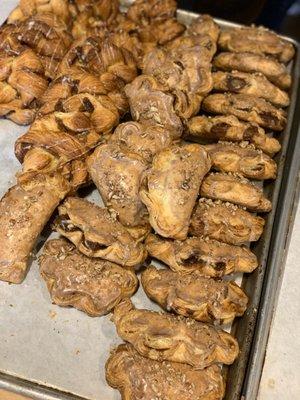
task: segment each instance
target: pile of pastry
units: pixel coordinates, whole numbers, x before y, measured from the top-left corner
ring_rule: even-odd
[[[36,241],[53,213],[59,207],[53,225],[61,238],[47,241],[39,258],[40,272],[46,283],[53,302],[61,306],[72,306],[95,318],[112,312],[117,334],[126,342],[113,351],[106,365],[107,382],[119,390],[125,400],[222,399],[225,391],[221,365],[233,363],[239,352],[237,340],[220,327],[243,315],[249,299],[235,281],[221,278],[237,272],[250,273],[258,266],[257,258],[247,245],[262,236],[265,220],[256,214],[270,212],[272,205],[257,182],[276,178],[277,166],[272,157],[280,150],[280,143],[271,133],[285,129],[291,78],[285,65],[293,58],[294,49],[292,44],[264,28],[230,28],[222,30],[208,15],[199,16],[188,28],[177,21],[175,0],[138,0],[123,14],[116,1],[62,0],[22,0],[0,31],[0,114],[20,124],[32,123],[27,132],[16,141],[15,153],[22,165],[17,182],[0,201],[0,280],[21,284],[26,275]],[[139,287],[138,274],[147,297],[161,306],[164,312],[136,309],[130,299]],[[104,204],[103,208],[78,196],[77,190],[92,183],[96,185]],[[159,260],[164,268],[151,265],[151,259]]]

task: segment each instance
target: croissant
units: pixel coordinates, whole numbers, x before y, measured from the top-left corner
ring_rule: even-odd
[[[196,200],[203,177],[209,171],[211,163],[209,158],[203,147],[197,144],[184,144],[180,146],[175,145],[163,150],[154,157],[151,167],[145,176],[144,183],[140,193],[140,198],[147,208],[149,213],[149,221],[156,232],[165,237],[171,237],[177,239],[185,239],[187,235],[190,217]]]
[[[184,274],[196,272],[202,275],[218,278],[232,273],[239,272],[249,273],[256,269],[258,265],[257,257],[246,246],[236,246],[220,242],[211,238],[202,236],[196,237],[189,237],[183,241],[174,241],[162,238],[157,235],[149,234],[145,242],[148,253],[153,257],[163,262],[170,267],[172,271]],[[194,217],[192,230],[196,231],[195,218]]]
[[[228,202],[224,203],[218,200],[214,201],[201,198],[192,216],[189,232],[191,235],[198,236],[208,236],[214,239],[222,241],[229,244],[239,245],[258,240],[262,234],[265,222],[263,218],[254,215]]]
[[[157,269],[152,265],[142,273],[142,284],[145,291],[149,298],[157,303],[167,311],[173,311],[177,314],[192,318],[198,321],[223,324],[231,323],[236,316],[242,316],[246,310],[248,299],[246,295],[243,291],[235,282],[231,281],[214,280],[210,278],[204,277],[198,272],[182,275],[167,269]]]
[[[262,150],[263,152],[272,157],[281,149],[281,145],[277,139],[266,135],[264,129],[253,123],[248,123],[240,120],[232,115],[228,115],[224,116],[216,116],[212,117],[202,116],[197,116],[190,119],[186,125],[186,135],[193,140],[198,139],[204,142],[211,142],[220,140],[223,141],[228,141],[237,142],[248,141],[258,149]]]
[[[128,232],[116,219],[114,214],[110,214],[106,208],[101,208],[86,200],[74,197],[68,197],[59,208],[59,216],[55,222],[55,227],[58,232],[72,242],[85,256],[101,258],[115,263],[120,265],[129,267],[141,264],[145,259],[147,254],[143,244],[136,242]]]
[[[213,169],[223,172],[230,172],[237,173],[247,178],[260,180],[275,179],[277,174],[277,165],[275,161],[265,154],[246,143],[237,144],[225,142],[219,142],[214,144],[210,144],[203,146],[208,153],[211,159]]]
[[[264,195],[263,190],[247,179],[231,173],[227,174],[223,173],[209,173],[204,179],[201,185],[200,195],[203,197],[219,200],[236,204],[254,212],[269,212],[272,208],[272,204]]]
[[[136,400],[140,399],[147,400],[158,399],[171,400],[175,399],[186,400],[220,400],[224,397],[225,387],[222,377],[221,370],[219,366],[214,365],[203,370],[197,370],[186,364],[170,362],[165,361],[161,362],[143,357],[129,344],[123,344],[118,346],[110,356],[106,364],[106,379],[109,385],[119,390],[123,400]]]
[[[188,364],[197,369],[203,369],[211,365],[218,363],[232,364],[238,355],[239,349],[237,341],[231,335],[224,331],[217,329],[212,326],[178,316],[141,309],[136,309],[129,299],[125,299],[115,307],[113,319],[119,336],[124,340],[130,343],[140,354],[153,360],[162,361],[166,360],[179,363]]]
[[[99,259],[92,259],[85,256],[76,250],[75,246],[63,239],[57,239],[46,242],[43,253],[39,258],[40,270],[41,275],[45,280],[53,302],[58,305],[63,306],[72,306],[94,317],[104,315],[108,313],[123,299],[132,295],[137,288],[138,280],[134,272],[119,266],[113,263]]]

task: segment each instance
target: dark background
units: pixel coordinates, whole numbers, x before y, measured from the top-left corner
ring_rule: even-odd
[[[200,13],[208,13],[214,16],[245,24],[249,24],[253,23],[263,25],[269,28],[288,35],[300,40],[300,0],[249,0],[251,1],[243,0],[178,0],[179,8],[188,9]]]

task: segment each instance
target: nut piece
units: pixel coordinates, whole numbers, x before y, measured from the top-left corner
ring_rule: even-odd
[[[119,266],[113,263],[99,259],[93,259],[85,256],[77,250],[73,244],[63,239],[57,239],[46,242],[43,253],[39,258],[40,272],[46,283],[53,302],[58,305],[63,306],[72,306],[94,317],[104,315],[110,312],[122,299],[132,296],[136,290],[138,285],[138,280],[134,272]]]
[[[237,144],[225,142],[220,142],[215,144],[211,144],[203,146],[210,155],[213,169],[223,172],[230,172],[239,174],[245,177],[260,180],[275,179],[277,174],[277,165],[275,161],[265,154],[246,143]]]
[[[233,115],[241,119],[252,123],[256,123],[262,127],[271,129],[277,131],[281,131],[285,128],[287,121],[287,113],[283,110],[275,107],[263,99],[252,95],[242,94],[235,94],[227,93],[225,94],[212,94],[206,97],[202,104],[204,110],[216,114]]]
[[[186,364],[169,362],[164,361],[160,362],[143,357],[129,344],[122,344],[112,353],[106,364],[106,379],[109,385],[119,390],[123,400],[151,400],[155,399],[172,400],[176,399],[185,400],[220,400],[224,397],[225,387],[223,381],[220,366],[214,365],[203,370],[197,370]]]
[[[272,208],[272,204],[264,195],[263,190],[255,185],[247,179],[231,173],[210,173],[203,180],[200,191],[201,196],[203,197],[230,202],[247,208],[248,210],[256,212],[269,212]]]
[[[210,161],[208,156],[203,147],[197,144],[184,144],[181,146],[173,146],[162,151],[154,157],[152,165],[145,178],[145,188],[141,190],[140,197],[142,201],[148,209],[150,218],[149,219],[150,223],[156,232],[165,237],[170,237],[178,239],[185,239],[187,235],[190,217],[198,195],[200,186],[203,178],[210,168]]]
[[[55,228],[59,233],[67,238],[84,254],[90,257],[96,257],[111,261],[124,266],[133,266],[141,264],[145,259],[147,255],[146,251],[143,245],[137,242],[106,208],[102,208],[82,199],[73,197],[69,197],[59,208],[59,216],[55,222]]]
[[[225,281],[204,277],[198,272],[183,275],[166,269],[156,269],[153,265],[144,271],[142,275],[142,284],[145,291],[149,298],[157,303],[167,311],[173,311],[178,314],[186,317],[190,317],[198,321],[223,324],[231,323],[236,316],[242,316],[246,310],[248,299],[246,295],[240,287],[234,281]]]
[[[172,271],[183,273],[191,273],[195,271],[202,275],[213,277],[221,277],[236,272],[244,272],[248,273],[253,271],[258,265],[256,256],[245,246],[235,246],[220,242],[204,236],[187,238],[185,241],[173,241],[161,238],[157,235],[150,234],[147,238],[146,243],[147,250],[151,256],[163,262],[170,267]]]
[[[250,213],[230,203],[224,203],[220,201],[214,201],[206,199],[200,199],[199,203],[192,216],[189,234],[196,236],[208,236],[214,239],[222,241],[229,244],[239,245],[258,240],[262,234],[265,222],[263,218]]]
[[[219,363],[232,364],[238,355],[239,349],[237,341],[231,335],[226,332],[194,320],[168,314],[145,310],[135,309],[133,305],[129,299],[125,299],[120,304],[115,307],[113,319],[117,329],[118,335],[124,340],[132,344],[140,354],[153,360],[162,361],[166,360],[181,363],[188,364],[198,369],[202,369],[214,364]]]

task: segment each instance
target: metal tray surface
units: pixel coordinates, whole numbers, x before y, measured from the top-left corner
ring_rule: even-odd
[[[63,308],[52,305],[45,284],[39,275],[37,262],[33,261],[26,280],[22,285],[10,285],[0,281],[0,387],[26,395],[32,399],[49,400],[103,400],[120,400],[120,394],[108,386],[105,380],[104,365],[111,348],[121,342],[109,317],[92,318],[72,308]],[[287,129],[279,135],[282,145],[282,152],[276,157],[279,167],[279,174],[276,182],[266,183],[264,189],[273,203],[273,210],[266,218],[266,227],[263,237],[252,248],[259,258],[260,266],[253,274],[243,276],[242,284],[250,298],[249,307],[244,317],[237,320],[232,327],[232,331],[239,340],[241,351],[240,356],[233,366],[225,370],[227,374],[227,389],[226,400],[254,400],[256,396],[272,314],[282,273],[295,202],[298,192],[297,188],[300,159],[300,137],[297,133],[300,116],[294,115],[295,107],[300,108],[300,100],[297,91],[299,84],[300,60],[298,43],[293,42],[297,48],[296,59],[291,66],[293,81]],[[14,182],[14,176],[19,167],[13,153],[14,142],[27,128],[17,126],[7,120],[0,120],[0,197]],[[159,309],[140,289],[133,299],[137,307],[144,308]],[[197,15],[180,9],[177,17],[188,25]],[[87,197],[98,203],[102,202],[99,195],[94,191]],[[50,234],[49,226],[37,246],[39,250],[44,241]],[[16,0],[4,0],[5,5],[9,4],[11,10],[16,5]],[[222,27],[238,25],[229,22],[217,20]],[[124,7],[132,1],[123,1]],[[0,14],[10,11],[1,9]]]

